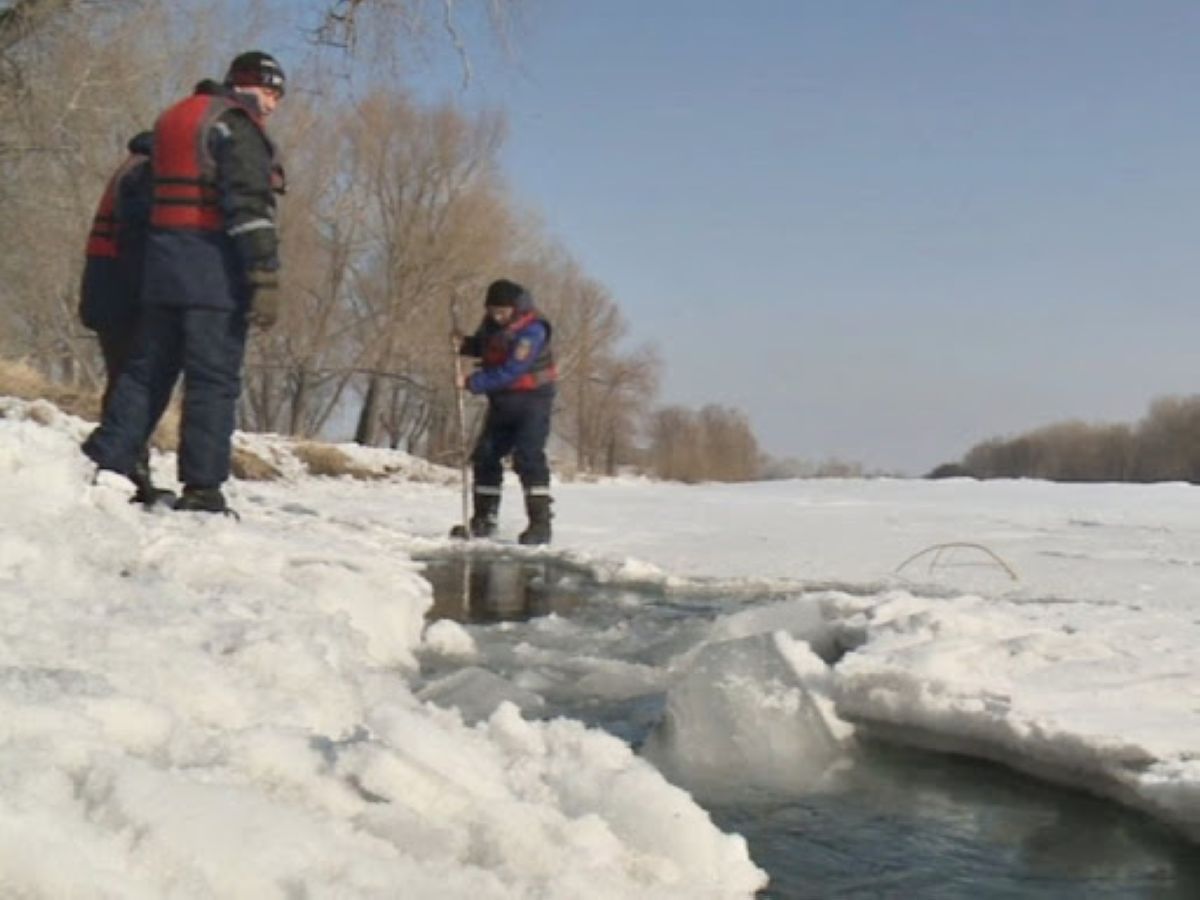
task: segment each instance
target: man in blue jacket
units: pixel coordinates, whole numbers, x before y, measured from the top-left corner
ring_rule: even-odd
[[[535,307],[532,295],[516,282],[500,278],[487,287],[484,318],[474,335],[462,338],[459,354],[480,358],[479,370],[462,377],[458,387],[488,397],[488,408],[483,431],[474,450],[473,512],[469,525],[472,536],[489,537],[495,533],[501,495],[504,458],[512,453],[513,465],[523,487],[529,526],[518,536],[521,544],[546,544],[551,540],[550,471],[544,447],[549,436],[557,373],[551,348],[551,324]]]
[[[139,448],[145,443],[165,409],[180,374],[184,382],[178,473],[184,487],[175,509],[222,514],[228,510],[221,487],[230,475],[232,442],[248,326],[271,327],[278,316],[278,240],[275,218],[276,150],[264,125],[284,94],[284,72],[270,55],[254,51],[239,55],[231,63],[223,85],[203,81],[192,95],[168,108],[156,121],[152,159],[153,193],[143,279],[143,327],[137,350],[120,378],[102,422],[82,448],[100,468],[131,476]]]

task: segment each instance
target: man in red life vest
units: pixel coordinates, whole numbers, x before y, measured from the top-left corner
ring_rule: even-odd
[[[201,81],[194,94],[165,110],[155,125],[152,161],[153,197],[143,276],[143,324],[137,350],[121,376],[99,427],[84,441],[83,450],[100,468],[131,476],[139,450],[153,431],[181,374],[184,384],[177,474],[184,487],[175,509],[219,513],[228,511],[221,487],[230,474],[231,446],[248,326],[272,327],[278,315],[278,248],[274,189],[279,169],[274,146],[264,126],[284,93],[284,72],[273,57],[255,50],[232,60],[223,85]]]
[[[518,536],[521,544],[546,544],[551,540],[550,472],[544,447],[549,436],[557,373],[550,344],[551,325],[535,307],[531,294],[518,284],[501,278],[487,287],[484,318],[474,335],[462,338],[459,354],[480,358],[480,369],[462,378],[458,387],[489,398],[484,430],[473,452],[473,512],[469,525],[473,537],[489,537],[495,533],[501,494],[504,458],[512,453],[514,468],[522,483],[529,526]]]
[[[106,369],[106,384],[102,399],[102,409],[108,407],[118,379],[132,355],[140,323],[142,267],[152,199],[150,162],[152,132],[141,132],[128,142],[129,154],[112,175],[98,204],[87,243],[78,312],[82,324],[97,334]],[[137,489],[132,501],[149,505],[175,502],[173,492],[155,488],[150,477],[148,446],[143,444],[131,475]]]

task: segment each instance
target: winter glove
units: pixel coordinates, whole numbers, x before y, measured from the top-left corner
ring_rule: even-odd
[[[458,355],[476,357],[480,356],[479,341],[477,335],[464,335],[460,332],[455,331],[455,335],[458,337],[457,350]]]
[[[253,325],[264,330],[269,329],[277,322],[280,304],[278,277],[276,272],[261,270],[253,270],[247,275],[251,290],[248,313],[248,321]]]

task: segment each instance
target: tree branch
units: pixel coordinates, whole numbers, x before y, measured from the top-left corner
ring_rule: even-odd
[[[73,5],[76,0],[15,0],[8,7],[0,12],[0,52],[6,51],[38,29],[55,14]]]

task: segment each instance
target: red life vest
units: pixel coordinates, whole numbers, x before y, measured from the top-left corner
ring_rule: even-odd
[[[119,187],[124,178],[138,165],[146,162],[146,156],[131,153],[112,175],[103,193],[94,216],[86,247],[86,256],[92,258],[117,258],[119,254],[120,226],[117,216],[116,205]]]
[[[153,157],[154,189],[151,224],[155,228],[217,231],[223,228],[223,217],[219,207],[216,183],[216,165],[208,146],[211,130],[220,116],[231,109],[242,110],[261,130],[262,122],[234,99],[218,95],[196,94],[181,101],[165,111],[155,124]]]
[[[480,362],[486,368],[499,367],[508,361],[518,342],[517,337],[520,332],[534,322],[540,322],[546,329],[547,337],[530,369],[503,389],[513,391],[529,391],[557,380],[557,371],[550,345],[551,326],[548,321],[535,310],[530,310],[501,329],[485,336]]]

